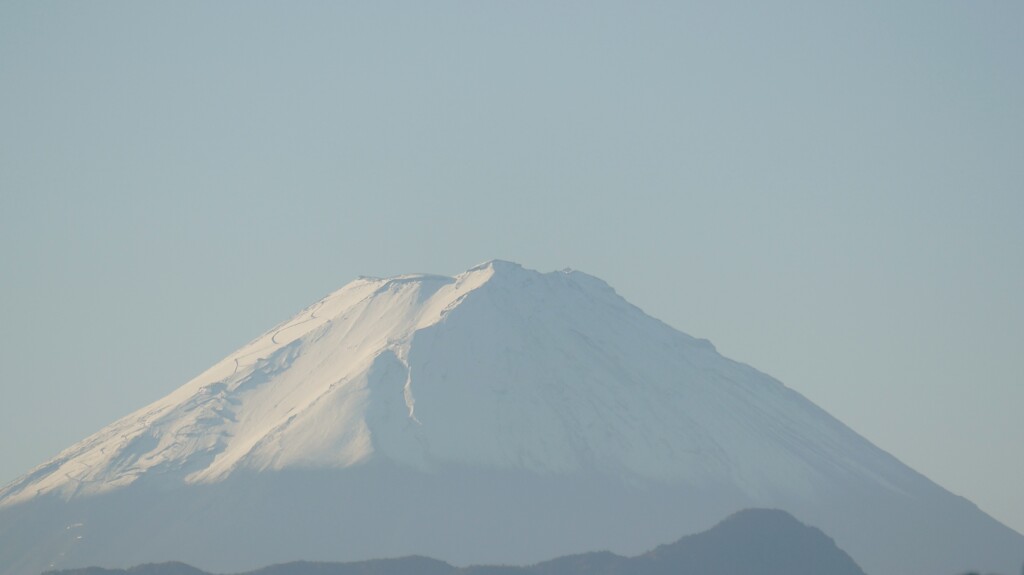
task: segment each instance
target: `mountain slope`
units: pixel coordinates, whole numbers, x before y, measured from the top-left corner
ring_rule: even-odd
[[[1024,539],[908,468],[781,383],[642,313],[599,279],[573,270],[543,274],[495,260],[453,278],[423,275],[358,279],[248,344],[168,396],[110,425],[0,491],[0,553],[16,575],[53,567],[91,564],[122,565],[175,558],[223,572],[294,559],[329,560],[420,554],[460,563],[525,563],[597,547],[631,555],[679,533],[703,530],[725,514],[750,506],[779,507],[825,529],[875,575],[933,573],[938,569],[981,567],[1007,571],[1024,559]]]
[[[244,575],[598,575],[659,575],[663,574],[776,575],[864,575],[863,571],[820,530],[802,524],[783,511],[758,509],[739,512],[706,532],[688,537],[633,558],[622,557],[608,552],[599,552],[558,558],[528,567],[492,566],[475,566],[460,568],[432,559],[417,557],[349,563],[319,563],[299,562],[276,565],[255,570]],[[50,572],[54,575],[210,575],[180,563],[142,565],[126,570],[110,570],[91,568]]]

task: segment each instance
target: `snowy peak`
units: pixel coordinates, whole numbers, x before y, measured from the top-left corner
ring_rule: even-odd
[[[705,527],[733,510],[752,506],[788,509],[803,521],[826,528],[874,574],[921,575],[979,567],[1002,572],[1020,564],[1021,537],[903,465],[779,382],[750,367],[724,358],[705,340],[695,339],[643,313],[599,279],[570,269],[546,274],[495,259],[453,277],[419,274],[354,280],[250,342],[174,392],[101,430],[0,491],[0,564],[13,562],[12,575],[28,575],[48,568],[115,562],[127,564],[177,557],[230,573],[299,557],[349,559],[422,553],[463,562],[529,562],[591,548],[638,552],[657,542]]]
[[[776,381],[748,367],[722,358],[706,341],[694,339],[639,311],[600,279],[573,270],[540,273],[511,262],[491,260],[454,277],[420,274],[354,280],[256,339],[166,397],[112,424],[0,491],[0,505],[52,492],[67,498],[106,492],[141,480],[188,484],[218,482],[239,470],[264,471],[292,468],[346,468],[378,458],[427,472],[453,465],[554,474],[599,473],[631,482],[648,481],[730,485],[751,496],[796,492],[810,493],[839,474],[864,476],[897,490],[906,472],[867,442]]]
[[[472,267],[464,273],[469,274],[480,271],[489,271],[493,273],[501,273],[505,274],[514,273],[526,273],[527,271],[521,264],[510,261],[498,259],[492,259]],[[540,273],[532,270],[528,270],[535,274]]]
[[[453,280],[488,283],[490,288],[520,290],[527,288],[546,291],[564,289],[592,292],[592,296],[602,295],[626,304],[624,300],[604,281],[594,276],[569,268],[558,271],[543,273],[526,268],[517,263],[503,260],[490,260],[471,268]]]
[[[559,274],[541,274],[514,263],[494,260],[452,277],[416,273],[388,278],[360,277],[257,338],[166,397],[112,424],[0,491],[0,504],[20,501],[41,493],[57,492],[66,497],[99,493],[131,484],[143,477],[159,476],[165,480],[192,482],[218,481],[238,469],[279,469],[291,466],[344,467],[365,461],[384,443],[410,461],[423,462],[422,450],[405,444],[418,439],[407,427],[418,424],[408,357],[414,334],[444,321],[445,317],[480,290],[489,292],[481,297],[502,300],[507,311],[516,310],[515,292],[526,286],[540,287]]]

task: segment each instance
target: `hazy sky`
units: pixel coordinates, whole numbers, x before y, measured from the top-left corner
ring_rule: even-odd
[[[1024,4],[1017,2],[781,3],[573,2],[55,2],[0,0],[0,483],[7,482],[99,428],[172,390],[239,346],[356,276],[425,272],[454,274],[489,258],[509,259],[543,271],[573,267],[601,277],[645,311],[782,380],[900,459],[1015,528],[1024,532],[1024,295]]]

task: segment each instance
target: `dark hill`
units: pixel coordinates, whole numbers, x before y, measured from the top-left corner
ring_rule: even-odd
[[[783,510],[751,509],[734,514],[710,530],[684,538],[672,544],[660,546],[654,550],[632,560],[641,567],[630,572],[647,575],[663,575],[683,573],[726,575],[768,574],[807,575],[864,575],[862,571],[846,553],[835,545],[834,541],[820,530],[802,524]]]
[[[836,546],[833,540],[818,529],[804,525],[784,511],[753,509],[736,513],[708,531],[685,537],[674,543],[661,546],[640,556],[629,558],[606,552],[598,552],[562,557],[527,567],[499,566],[473,566],[458,568],[441,561],[423,557],[410,557],[347,563],[294,562],[265,567],[243,575],[691,575],[865,575],[852,558]],[[48,572],[48,575],[211,575],[182,563],[143,564],[127,570],[92,568]]]

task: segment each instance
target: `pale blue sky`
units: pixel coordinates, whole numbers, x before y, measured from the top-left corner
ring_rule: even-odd
[[[543,271],[571,267],[596,274],[649,313],[784,381],[911,466],[1024,532],[1024,365],[1024,225],[1024,3],[910,2],[822,6],[818,3],[457,2],[453,3],[51,2],[0,0],[0,483],[5,483],[102,426],[173,389],[264,330],[355,277],[424,271],[452,275],[486,259],[506,258]]]

